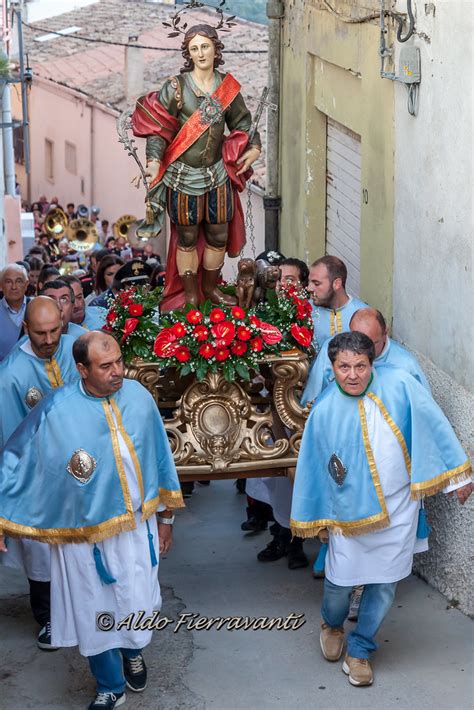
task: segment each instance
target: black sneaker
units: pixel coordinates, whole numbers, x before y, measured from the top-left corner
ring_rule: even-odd
[[[275,561],[287,555],[287,549],[281,545],[279,541],[275,537],[267,546],[265,549],[258,553],[257,558],[260,561],[264,562],[271,561]]]
[[[51,625],[48,621],[45,626],[41,630],[38,635],[37,640],[37,644],[38,648],[44,651],[56,651],[59,647],[52,646],[51,641]]]
[[[288,547],[288,568],[291,570],[300,568],[304,568],[309,566],[309,561],[305,553],[304,553],[302,541],[300,538],[294,538]]]
[[[146,688],[147,682],[147,669],[143,657],[140,653],[138,656],[131,658],[123,657],[123,662],[124,674],[127,686],[134,692],[141,692]]]
[[[115,694],[110,692],[101,692],[103,693],[98,693],[94,701],[88,706],[88,710],[113,710],[113,708],[117,707],[125,703],[126,697],[124,692]]]

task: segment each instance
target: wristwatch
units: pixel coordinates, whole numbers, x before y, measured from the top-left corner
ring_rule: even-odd
[[[163,517],[159,515],[157,515],[158,524],[159,523],[167,525],[173,525],[173,524],[175,520],[175,516],[173,515],[170,517]]]

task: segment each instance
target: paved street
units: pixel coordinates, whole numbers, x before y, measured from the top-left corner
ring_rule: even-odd
[[[264,565],[255,561],[256,554],[268,542],[268,533],[244,537],[239,524],[244,519],[245,500],[229,482],[213,482],[209,488],[198,486],[186,509],[178,514],[174,547],[167,559],[162,560],[160,576],[164,592],[163,614],[177,623],[182,613],[195,613],[207,617],[287,617],[290,613],[303,614],[306,622],[299,630],[236,631],[220,630],[189,631],[183,626],[173,634],[174,622],[165,630],[155,632],[153,643],[145,651],[150,678],[145,694],[127,693],[127,708],[166,710],[229,710],[315,708],[319,710],[366,709],[468,710],[473,707],[472,662],[472,622],[455,609],[448,609],[446,600],[422,581],[413,577],[400,584],[395,604],[379,636],[380,648],[374,662],[375,682],[371,688],[352,688],[337,664],[329,664],[320,655],[317,623],[323,583],[312,579],[309,569],[289,571],[284,560]],[[94,689],[86,661],[73,648],[49,654],[39,651],[34,644],[35,625],[30,616],[26,584],[21,575],[2,568],[0,575],[0,709],[7,710],[33,708],[55,710],[86,708]],[[313,561],[316,551],[316,544],[308,541],[305,546]]]

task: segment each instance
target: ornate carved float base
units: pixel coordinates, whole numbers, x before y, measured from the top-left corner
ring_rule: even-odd
[[[180,377],[174,369],[160,370],[155,363],[135,362],[128,366],[126,376],[141,382],[151,393],[163,417],[180,479],[184,481],[290,475],[295,466],[307,412],[298,402],[308,373],[308,360],[306,355],[298,351],[291,351],[280,356],[262,361],[258,372],[254,373],[250,383],[239,379],[228,383],[221,373],[210,373],[200,382],[192,376]]]

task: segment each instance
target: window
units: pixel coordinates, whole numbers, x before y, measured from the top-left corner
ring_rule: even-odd
[[[24,152],[24,129],[23,125],[12,128],[13,130],[14,158],[16,164],[24,165],[25,161]]]
[[[50,181],[54,181],[54,142],[48,139],[45,139],[45,175],[46,179]]]
[[[65,166],[66,170],[74,175],[78,174],[77,173],[77,155],[76,146],[66,140],[65,145]]]

